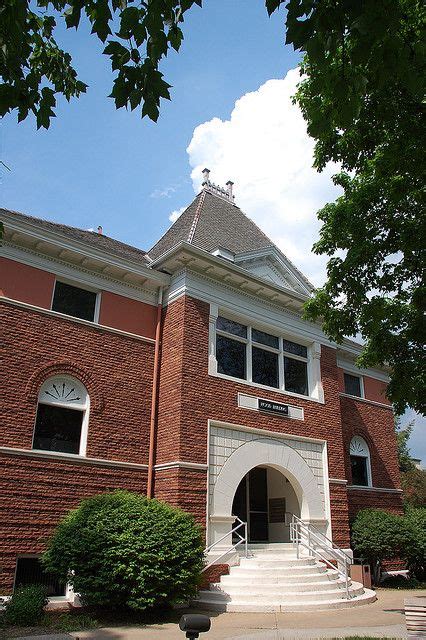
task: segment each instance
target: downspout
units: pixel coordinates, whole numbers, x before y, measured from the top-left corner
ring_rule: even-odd
[[[150,422],[149,451],[148,470],[147,495],[148,499],[153,497],[154,471],[155,444],[156,438],[157,399],[158,395],[158,387],[160,363],[160,344],[161,332],[162,310],[163,288],[159,287],[156,323],[155,345],[154,362],[153,375],[152,396]]]

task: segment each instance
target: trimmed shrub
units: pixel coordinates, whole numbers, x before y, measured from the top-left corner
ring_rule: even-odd
[[[404,546],[402,552],[402,556],[406,561],[411,576],[421,582],[426,582],[426,508],[422,508],[408,507],[405,514],[405,525],[409,532],[407,542]]]
[[[24,626],[33,626],[40,622],[44,614],[44,607],[47,603],[46,592],[44,587],[37,585],[31,585],[23,587],[17,588],[8,602],[7,601],[4,617],[4,622],[9,625]]]
[[[404,518],[378,509],[367,509],[359,511],[352,525],[352,542],[356,555],[371,565],[373,579],[376,585],[380,582],[382,561],[386,559],[392,559],[401,555],[401,551],[411,538],[410,532],[405,525]]]
[[[124,491],[98,495],[82,501],[77,509],[70,512],[58,526],[41,561],[46,569],[61,578],[68,580],[87,606],[125,608],[141,610],[157,607],[171,606],[189,599],[195,594],[203,562],[203,547],[200,527],[196,524],[193,517],[160,501]]]

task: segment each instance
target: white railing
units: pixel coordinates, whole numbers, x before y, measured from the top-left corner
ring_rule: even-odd
[[[209,554],[214,547],[231,535],[236,534],[237,539],[230,547],[209,563],[205,565],[202,571],[204,572],[213,565],[218,563],[220,559],[232,552],[235,552],[238,546],[244,544],[246,559],[248,556],[248,535],[247,522],[243,522],[240,518],[236,517],[235,520],[239,522],[232,530],[210,545],[205,550],[205,555]],[[240,532],[241,529],[243,533]]]
[[[346,595],[347,599],[350,599],[349,589],[351,557],[336,545],[326,536],[313,525],[302,520],[293,514],[291,514],[290,531],[290,537],[291,541],[296,547],[297,558],[300,558],[300,547],[307,549],[309,554],[316,556],[332,569],[336,569],[345,582]],[[337,567],[332,561],[336,561]]]

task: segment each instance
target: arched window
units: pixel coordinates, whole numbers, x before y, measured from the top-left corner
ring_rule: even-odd
[[[352,475],[352,484],[358,486],[372,486],[371,471],[370,454],[368,446],[364,439],[360,436],[354,436],[351,441],[350,446],[350,456]]]
[[[89,395],[83,384],[74,378],[64,375],[59,375],[46,380],[40,388],[33,442],[33,449],[52,451],[74,454],[85,455],[87,438],[87,431],[89,408]]]

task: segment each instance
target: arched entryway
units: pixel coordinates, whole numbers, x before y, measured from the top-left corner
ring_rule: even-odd
[[[235,495],[244,477],[256,468],[273,469],[288,481],[296,498],[299,509],[297,513],[302,519],[320,524],[326,528],[328,523],[326,516],[324,496],[320,490],[318,482],[311,468],[297,451],[283,442],[270,438],[261,438],[243,444],[230,455],[221,469],[213,488],[211,506],[209,517],[209,537],[210,543],[215,542],[231,531],[234,520],[233,508]],[[222,548],[231,545],[231,535],[223,539],[218,547]]]
[[[290,541],[289,525],[292,513],[300,517],[301,513],[299,501],[295,491],[289,479],[280,471],[273,467],[264,465],[252,468],[241,480],[235,492],[232,508],[232,514],[247,523],[249,543],[255,543],[264,542],[273,543]]]

